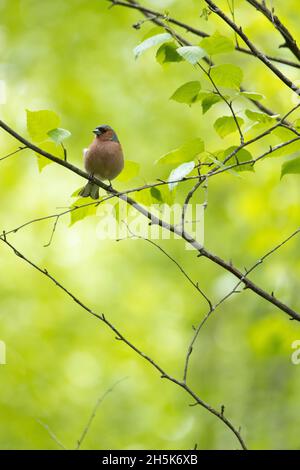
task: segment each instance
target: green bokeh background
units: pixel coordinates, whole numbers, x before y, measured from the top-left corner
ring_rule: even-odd
[[[98,397],[117,380],[128,377],[106,398],[82,446],[87,449],[191,449],[197,443],[199,449],[238,448],[237,440],[221,422],[200,407],[190,407],[191,399],[173,384],[161,379],[158,373],[122,343],[101,323],[87,314],[54,285],[15,256],[4,245],[0,247],[0,337],[7,345],[7,365],[0,365],[0,449],[58,449],[38,420],[50,427],[67,448],[74,448]],[[69,160],[76,165],[82,166],[82,149],[89,144],[94,126],[107,122],[116,129],[127,158],[141,163],[141,175],[127,185],[133,187],[168,175],[170,168],[154,166],[154,161],[163,154],[196,137],[205,137],[206,147],[213,151],[237,144],[237,134],[221,140],[213,129],[214,119],[227,112],[221,103],[202,116],[200,103],[190,107],[169,100],[170,95],[184,82],[199,78],[199,72],[187,63],[159,66],[152,49],[135,62],[132,51],[150,27],[147,23],[138,31],[130,26],[141,18],[138,13],[116,7],[108,10],[107,2],[99,0],[40,1],[36,0],[0,0],[0,79],[7,83],[7,103],[1,105],[1,116],[14,128],[26,136],[26,109],[52,109],[61,116],[61,125],[73,133],[67,144]],[[67,215],[59,223],[52,246],[44,248],[53,227],[49,221],[36,223],[11,236],[11,241],[30,258],[48,270],[94,310],[104,314],[135,344],[152,357],[170,373],[180,377],[184,362],[184,355],[195,325],[205,314],[207,306],[167,257],[142,240],[116,242],[97,238],[96,229],[101,219],[88,218],[70,227]],[[300,327],[272,305],[246,291],[229,300],[215,312],[201,333],[192,357],[189,381],[202,398],[218,409],[224,404],[227,416],[239,427],[250,449],[299,449],[300,388],[300,367],[291,364],[292,342],[300,338]],[[244,173],[238,178],[228,174],[212,179],[209,186],[209,203],[205,219],[205,244],[207,248],[242,268],[250,265],[299,226],[299,176],[287,176],[280,181],[280,168],[284,157],[265,160],[258,165],[255,173]],[[27,151],[1,162],[1,231],[13,228],[30,219],[57,212],[57,208],[69,206],[73,201],[70,195],[83,183],[79,177],[53,164],[39,173],[35,155]],[[300,240],[294,239],[254,272],[252,278],[283,301],[299,310]],[[290,91],[258,61],[241,53],[217,57],[217,63],[232,62],[244,68],[244,88],[266,94],[266,104],[279,113],[287,111],[295,102]],[[230,289],[234,281],[231,275],[187,250],[180,240],[161,243],[215,301]],[[237,3],[237,18],[251,38],[267,53],[293,58],[286,50],[277,48],[283,41],[265,19],[243,0]],[[232,38],[232,33],[216,17],[200,18],[200,1],[147,1],[145,5],[168,9],[170,13],[210,33],[217,30]],[[272,2],[297,38],[299,6],[296,0]],[[0,132],[1,156],[18,148],[15,140]],[[276,140],[270,139],[252,148],[256,157]],[[281,66],[288,76],[297,83],[299,70]],[[242,112],[246,101],[239,103]],[[227,10],[226,2],[218,2]]]

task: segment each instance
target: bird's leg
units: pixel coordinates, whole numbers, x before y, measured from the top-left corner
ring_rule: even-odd
[[[113,189],[111,180],[109,180],[109,189]]]

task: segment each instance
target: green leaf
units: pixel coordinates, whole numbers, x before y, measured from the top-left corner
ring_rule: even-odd
[[[179,87],[173,94],[170,98],[171,99],[180,103],[185,103],[190,105],[192,104],[197,100],[198,94],[201,88],[201,83],[198,81],[190,81]]]
[[[27,118],[27,129],[30,136],[33,141],[38,143],[48,139],[48,131],[58,127],[60,122],[60,118],[55,112],[47,110],[34,111],[26,110]]]
[[[273,158],[285,156],[292,155],[299,152],[300,150],[300,142],[298,141],[294,141],[296,142],[291,142],[291,143],[279,148],[275,150],[266,157],[270,158]]]
[[[240,163],[249,161],[253,160],[253,158],[251,154],[248,150],[244,149],[241,149],[233,156],[226,162],[226,166],[237,163]],[[242,172],[243,171],[249,171],[254,172],[254,165],[250,164],[246,164],[239,167],[235,167],[234,170]],[[224,151],[223,155],[224,159],[231,154],[234,150],[238,148],[237,146],[232,146],[230,147]]]
[[[59,158],[63,159],[64,157],[62,148],[57,146],[54,142],[48,141],[39,144],[39,147],[43,150]],[[49,159],[37,153],[34,154],[37,156],[37,160],[39,172],[40,172],[47,166],[53,162]]]
[[[244,91],[239,93],[241,96],[251,100],[259,101],[266,98],[265,97],[265,96],[259,93],[253,92]]]
[[[150,189],[148,188],[143,190],[135,192],[133,196],[136,201],[141,204],[145,206],[149,206],[151,205],[153,201]]]
[[[300,128],[300,118],[298,119],[296,119],[293,124],[296,129],[299,130]]]
[[[205,147],[204,146],[204,142],[200,137],[186,143],[180,147],[164,155],[157,160],[156,163],[165,164],[177,164],[192,160],[193,159],[204,151]]]
[[[154,36],[149,37],[137,46],[135,47],[133,52],[136,60],[143,52],[152,47],[156,46],[171,39],[173,37],[168,33],[162,33]]]
[[[296,157],[284,163],[283,164],[281,168],[281,179],[284,175],[289,174],[300,174],[300,157]]]
[[[90,198],[80,198],[75,201],[70,207],[70,210],[74,208],[79,207],[79,209],[72,210],[70,213],[70,217],[71,217],[69,226],[73,225],[77,222],[89,216],[95,215],[97,210],[97,207],[95,202],[92,198],[88,197]],[[95,204],[91,205],[86,205],[92,202]]]
[[[139,173],[140,166],[139,163],[133,161],[127,160],[125,160],[124,168],[123,170],[117,178],[117,180],[123,182],[127,182],[131,180],[136,177]]]
[[[233,117],[231,116],[224,116],[217,119],[214,124],[214,128],[221,138],[225,138],[228,135],[237,131],[238,131],[238,129],[235,121]],[[242,118],[238,117],[237,116],[237,120],[240,127],[243,125],[244,121]]]
[[[246,116],[251,120],[255,122],[264,123],[272,123],[278,115],[269,116],[268,114],[262,112],[254,111],[247,109],[245,112]]]
[[[149,38],[166,32],[164,28],[161,26],[153,26],[155,27],[151,27],[143,36],[141,42],[142,42]]]
[[[58,145],[62,143],[63,141],[71,136],[71,132],[65,129],[61,128],[56,128],[47,132],[47,134],[50,138],[53,141]]]
[[[114,204],[112,213],[114,216],[118,224],[120,224],[125,218],[126,220],[126,206],[124,206],[124,201],[121,201],[119,200]]]
[[[167,42],[169,43],[162,44],[157,51],[156,56],[156,61],[162,65],[166,63],[175,62],[180,62],[184,60],[178,53],[177,50],[177,46],[172,42]]]
[[[179,55],[183,57],[186,61],[194,65],[206,55],[206,52],[201,48],[197,46],[186,46],[182,47],[176,48]]]
[[[83,186],[80,186],[82,187],[76,189],[71,195],[72,198],[80,196],[79,195],[79,194],[83,188]]]
[[[233,41],[225,36],[221,35],[217,30],[214,34],[209,37],[205,38],[200,42],[200,46],[206,51],[209,56],[213,56],[213,55],[231,52],[234,50],[234,45]]]
[[[174,189],[177,185],[179,181],[177,180],[181,180],[185,177],[193,170],[195,166],[195,162],[194,161],[190,161],[182,164],[175,169],[171,171],[171,172],[168,179],[168,184],[170,191]]]
[[[163,202],[163,198],[161,192],[158,188],[154,187],[153,187],[150,189],[150,193],[153,199],[159,202]]]
[[[235,65],[231,64],[222,64],[224,65],[212,66],[210,73],[211,77],[217,86],[220,86],[228,88],[239,89],[240,86],[243,79],[243,72],[241,68]]]
[[[215,104],[223,100],[222,99],[219,95],[218,95],[214,93],[207,93],[202,100],[202,111],[204,115],[214,104]]]
[[[274,135],[279,139],[280,143],[291,140],[292,139],[296,137],[294,133],[291,129],[284,127],[278,126],[272,131],[272,135]]]

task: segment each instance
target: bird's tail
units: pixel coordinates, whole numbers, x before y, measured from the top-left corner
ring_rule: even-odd
[[[90,197],[93,199],[99,199],[99,187],[95,184],[91,182],[88,182],[85,186],[79,193],[80,196],[83,197]]]

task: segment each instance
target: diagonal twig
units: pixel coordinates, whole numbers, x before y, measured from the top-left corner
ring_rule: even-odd
[[[223,411],[219,411],[201,399],[197,393],[184,382],[167,373],[164,368],[149,356],[142,351],[129,340],[110,322],[104,314],[98,314],[85,304],[52,275],[47,270],[40,267],[22,253],[2,235],[0,239],[3,243],[13,251],[15,255],[24,261],[33,268],[45,276],[55,284],[59,288],[67,294],[71,299],[88,313],[102,322],[114,333],[117,340],[122,341],[133,351],[147,362],[160,373],[161,377],[175,384],[182,389],[195,400],[196,403],[204,408],[220,420],[231,430],[238,440],[243,450],[246,450],[247,448],[239,430],[228,420]]]
[[[106,390],[98,399],[94,407],[86,425],[77,443],[76,450],[79,450],[91,426],[96,416],[99,407],[105,399],[109,393],[113,392],[114,389],[122,382],[127,379],[127,377],[123,377],[123,378],[114,383],[111,387]]]

